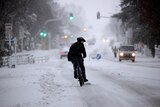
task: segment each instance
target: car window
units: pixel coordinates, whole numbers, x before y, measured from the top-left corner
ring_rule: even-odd
[[[69,51],[69,47],[62,47],[61,51]]]
[[[118,50],[123,51],[134,51],[134,46],[120,46],[120,49]]]

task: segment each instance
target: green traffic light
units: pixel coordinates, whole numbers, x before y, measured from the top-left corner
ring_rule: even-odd
[[[75,18],[71,17],[70,16],[70,20],[73,20]]]
[[[74,13],[70,13],[69,18],[71,20],[73,20],[74,19],[73,14]]]
[[[46,31],[45,33],[44,31],[43,37],[46,37],[47,35]]]
[[[42,37],[46,37],[47,35],[47,33],[45,32],[40,32],[40,36]]]
[[[40,36],[43,36],[45,34],[42,32],[40,32]]]

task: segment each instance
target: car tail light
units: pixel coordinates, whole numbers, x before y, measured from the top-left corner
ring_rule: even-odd
[[[63,53],[65,52],[60,52],[61,55],[65,54]]]

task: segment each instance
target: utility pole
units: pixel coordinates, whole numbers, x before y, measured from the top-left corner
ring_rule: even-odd
[[[14,51],[15,49],[15,54],[16,56],[16,39],[12,40],[11,38],[12,30],[12,24],[10,23],[6,23],[5,26],[5,33],[7,37],[5,41],[8,42],[9,48],[8,47],[9,52],[8,61],[9,68],[10,68],[14,65],[14,66],[15,68],[16,61],[16,57],[15,55],[14,60],[13,59],[12,55],[11,57],[12,53],[12,47],[11,49],[12,43],[11,42],[13,41],[15,46]],[[14,63],[13,65],[13,61]]]

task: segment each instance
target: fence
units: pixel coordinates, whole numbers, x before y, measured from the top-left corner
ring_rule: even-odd
[[[45,56],[41,57],[35,57],[34,59],[34,63],[38,63],[47,62],[49,60],[49,56]]]
[[[2,60],[1,67],[6,66],[10,65],[9,64],[8,61],[9,63],[8,58],[9,57],[2,57]]]
[[[49,60],[49,56],[34,57],[33,55],[27,54],[22,54],[24,55],[19,55],[6,57],[2,57],[2,62],[0,66],[1,67],[7,66],[12,67],[13,64],[14,66],[17,65],[31,64],[38,63],[47,62]]]
[[[155,56],[158,58],[160,58],[160,46],[156,47],[155,48]]]

